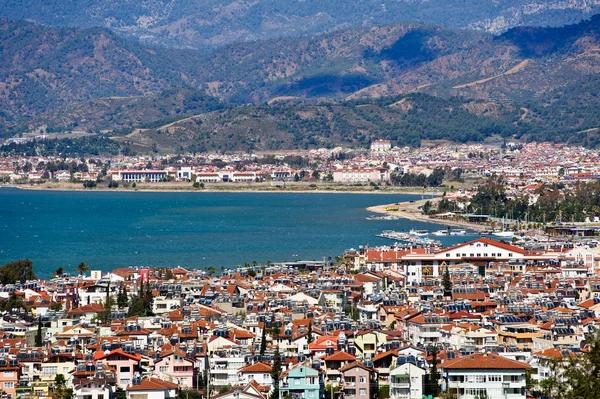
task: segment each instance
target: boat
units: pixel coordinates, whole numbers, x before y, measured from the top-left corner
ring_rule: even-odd
[[[457,236],[459,236],[466,235],[467,231],[463,229],[454,229],[450,230],[450,235]]]
[[[417,230],[411,229],[409,232],[410,235],[419,236],[419,237],[428,235],[430,233],[426,230]]]
[[[386,211],[398,211],[399,209],[399,207],[395,205],[391,205],[386,207]]]
[[[428,238],[424,238],[417,236],[404,232],[399,232],[392,230],[385,230],[380,234],[376,235],[377,237],[395,240],[396,241],[400,241],[415,245],[428,246],[441,246],[441,242]]]
[[[510,238],[514,236],[515,234],[514,232],[510,231],[496,231],[491,234],[497,237],[501,237]]]
[[[441,229],[443,230],[439,230],[432,232],[432,235],[437,236],[448,236],[448,230],[446,229]]]

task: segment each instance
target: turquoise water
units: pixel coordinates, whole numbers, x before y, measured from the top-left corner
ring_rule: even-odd
[[[60,266],[71,273],[82,260],[93,269],[109,270],[130,265],[164,267],[230,267],[249,262],[308,260],[341,255],[345,249],[366,245],[384,245],[392,242],[373,236],[383,230],[440,229],[439,225],[402,220],[396,221],[370,221],[365,219],[370,213],[364,209],[368,206],[422,198],[408,195],[330,194],[306,193],[167,193],[91,191],[85,192],[31,191],[1,187],[0,192],[0,264],[23,258],[32,259],[37,276],[47,277]],[[470,237],[442,237],[445,245],[464,241]]]

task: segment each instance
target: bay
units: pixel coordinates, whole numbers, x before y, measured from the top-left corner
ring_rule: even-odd
[[[204,268],[212,266],[219,270],[221,266],[229,268],[251,262],[314,260],[341,255],[344,250],[361,246],[389,245],[391,241],[373,236],[383,230],[440,229],[440,225],[406,220],[388,221],[369,221],[367,207],[380,204],[420,199],[421,195],[324,193],[276,193],[168,192],[50,191],[23,190],[1,187],[0,192],[0,264],[29,257],[34,263],[34,269],[40,278],[48,278],[59,266],[72,273],[81,261],[88,263],[92,270],[111,270],[118,267],[134,266]],[[470,237],[449,236],[440,238],[445,245],[462,242]]]

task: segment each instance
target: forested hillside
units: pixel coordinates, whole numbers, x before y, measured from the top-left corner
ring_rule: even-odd
[[[547,0],[543,1],[525,0],[363,0],[359,1],[333,0],[324,1],[320,0],[258,0],[254,1],[234,0],[118,0],[0,0],[0,17],[34,21],[38,23],[55,26],[106,27],[116,31],[123,35],[162,45],[203,49],[232,43],[284,37],[294,37],[368,26],[378,26],[410,21],[438,24],[453,28],[472,28],[498,33],[519,25],[558,26],[575,23],[600,10],[600,0]]]
[[[200,148],[276,148],[333,145],[345,142],[362,145],[375,135],[388,137],[402,144],[418,145],[420,139],[446,139],[460,141],[479,141],[491,135],[567,141],[597,145],[599,80],[600,16],[578,24],[561,28],[515,28],[500,36],[415,23],[347,30],[308,38],[290,38],[226,46],[209,54],[196,51],[150,47],[126,40],[105,29],[49,28],[25,22],[0,21],[0,134],[5,137],[29,131],[84,131],[123,136],[137,128],[148,129],[170,124],[167,137],[152,131],[136,132],[134,141],[148,148],[176,148],[194,143]],[[424,93],[430,96],[414,96],[404,99],[410,93]],[[259,132],[253,139],[249,132]]]

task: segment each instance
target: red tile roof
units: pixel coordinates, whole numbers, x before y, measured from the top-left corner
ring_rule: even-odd
[[[450,360],[449,360],[440,365],[440,368],[449,370],[456,369],[530,369],[529,364],[509,359],[506,358],[495,353],[477,353]]]

